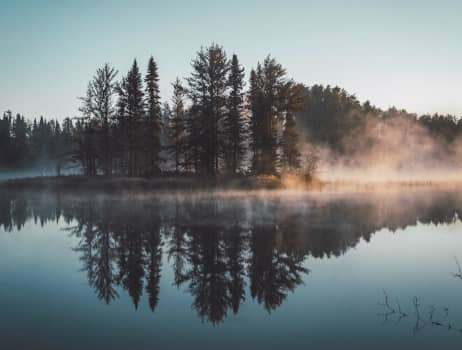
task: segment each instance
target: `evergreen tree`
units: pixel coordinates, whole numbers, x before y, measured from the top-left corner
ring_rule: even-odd
[[[288,114],[286,117],[284,128],[282,135],[281,146],[281,165],[284,170],[295,169],[300,168],[300,153],[297,147],[298,141],[298,136],[296,128],[296,124],[294,118],[292,114]]]
[[[250,114],[250,124],[251,136],[250,145],[252,152],[252,172],[257,173],[261,167],[262,154],[263,144],[262,146],[263,124],[263,99],[262,76],[262,71],[261,66],[259,63],[256,70],[252,69],[250,76],[250,87],[248,95]]]
[[[15,164],[20,166],[24,165],[27,159],[28,155],[28,127],[24,117],[19,114],[17,114],[12,126],[12,154]]]
[[[162,121],[161,125],[162,129],[161,134],[161,144],[162,148],[166,148],[168,146],[169,142],[169,130],[170,118],[172,113],[168,102],[164,102],[162,106],[162,110],[161,114],[162,116]]]
[[[252,71],[250,79],[250,88],[249,95],[251,114],[252,141],[253,157],[252,168],[254,173],[259,174],[275,174],[278,166],[278,124],[285,118],[288,113],[293,113],[299,106],[300,93],[298,88],[295,88],[293,83],[287,80],[285,69],[273,58],[267,56],[262,66],[258,65],[256,71]]]
[[[226,158],[227,167],[229,171],[234,174],[239,170],[245,151],[244,138],[245,126],[243,118],[243,91],[244,68],[240,66],[237,56],[233,55],[231,62],[230,74],[228,83],[231,90],[227,103],[227,114],[224,121],[226,141],[227,145],[225,154]]]
[[[185,128],[184,88],[183,87],[180,80],[177,78],[173,84],[173,89],[172,108],[169,127],[169,149],[172,156],[176,173],[179,174],[180,166],[185,163],[184,154]]]
[[[3,118],[0,121],[0,166],[8,167],[10,166],[12,145],[11,129],[12,117],[12,111],[7,111],[3,114]]]
[[[127,176],[137,176],[141,174],[140,166],[142,143],[139,136],[141,133],[142,122],[144,115],[144,98],[141,74],[140,74],[136,59],[135,59],[132,66],[127,75],[125,83],[123,84],[124,92],[124,100],[126,97],[126,127],[128,146],[128,159],[127,163],[128,167]]]
[[[127,106],[128,102],[127,91],[127,77],[122,77],[120,81],[116,84],[115,89],[117,95],[115,124],[114,129],[115,141],[114,145],[117,163],[117,167],[122,174],[128,174],[129,169],[128,164],[128,125]]]
[[[88,85],[86,96],[81,98],[83,104],[81,110],[86,118],[95,119],[95,123],[90,123],[95,126],[95,131],[98,135],[95,149],[97,154],[94,156],[100,160],[104,174],[109,176],[112,172],[112,155],[113,151],[111,146],[111,124],[114,117],[114,107],[113,98],[115,90],[115,83],[114,81],[117,71],[106,63],[103,68],[99,68],[92,80]]]
[[[193,132],[189,133],[188,147],[197,150],[200,166],[207,175],[215,175],[219,172],[220,161],[223,157],[225,145],[223,136],[223,120],[226,114],[226,103],[227,99],[226,94],[228,87],[228,80],[227,78],[230,65],[223,48],[213,43],[210,47],[201,49],[192,63],[193,72],[187,80],[189,85],[188,94],[192,102],[190,128]]]
[[[298,137],[297,126],[295,120],[295,114],[301,111],[303,106],[303,101],[302,92],[303,86],[300,84],[296,84],[292,81],[288,81],[283,90],[284,97],[284,101],[282,104],[285,122],[281,140],[281,165],[283,169],[288,170],[300,168],[300,152],[298,148]]]
[[[160,96],[158,83],[159,81],[157,65],[152,56],[151,56],[149,60],[147,72],[145,79],[146,86],[146,90],[145,94],[146,98],[146,109],[144,134],[144,150],[147,158],[145,174],[151,176],[160,172],[161,134],[162,121]]]
[[[81,165],[85,175],[92,176],[97,176],[97,155],[96,134],[97,130],[96,119],[92,118],[93,112],[93,91],[91,82],[89,82],[85,96],[80,98],[82,102],[82,105],[79,109],[83,116],[79,118],[76,130],[76,142],[77,146],[75,154],[73,155],[73,159]],[[42,130],[42,118],[39,125],[40,130]]]

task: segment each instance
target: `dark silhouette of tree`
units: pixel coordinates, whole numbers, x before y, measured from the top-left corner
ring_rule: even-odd
[[[298,134],[295,119],[295,114],[303,110],[303,99],[302,94],[303,86],[300,84],[296,84],[292,79],[285,84],[283,92],[282,112],[284,120],[284,125],[281,140],[281,163],[283,169],[296,169],[300,168],[300,156]]]
[[[269,56],[264,60],[263,65],[258,64],[256,70],[252,70],[250,78],[250,87],[249,96],[251,116],[252,142],[251,142],[253,153],[252,167],[255,174],[275,174],[278,164],[278,144],[277,137],[278,123],[285,118],[287,113],[292,112],[293,106],[293,102],[295,101],[292,83],[286,79],[286,70],[274,59]]]
[[[12,115],[12,111],[7,111],[3,114],[3,118],[0,121],[0,149],[2,150],[0,153],[0,164],[5,167],[11,166],[12,160],[12,137],[11,133]]]
[[[196,148],[198,152],[196,162],[200,162],[200,165],[205,174],[214,176],[219,173],[220,162],[223,158],[225,144],[223,136],[223,120],[226,114],[226,104],[227,98],[226,94],[228,87],[228,74],[230,65],[223,48],[213,43],[210,47],[201,49],[192,63],[193,72],[187,80],[188,84],[187,92],[192,103],[189,129],[187,147]]]
[[[239,63],[237,56],[235,53],[232,57],[228,82],[230,88],[230,92],[227,103],[227,113],[224,122],[225,136],[226,140],[225,157],[227,168],[228,171],[234,174],[238,172],[246,150],[244,142],[245,142],[245,126],[243,112],[244,107],[243,102],[244,69]]]
[[[168,147],[169,143],[169,136],[170,120],[172,112],[170,106],[168,102],[164,102],[162,105],[161,116],[162,114],[162,120],[161,127],[162,125],[161,140],[161,144],[162,148],[166,149]]]
[[[113,100],[115,91],[115,84],[114,80],[118,72],[106,63],[103,67],[98,69],[93,79],[89,82],[86,95],[81,98],[83,104],[81,110],[84,116],[87,120],[88,126],[92,128],[91,132],[96,134],[95,140],[95,144],[93,148],[96,153],[93,157],[97,159],[101,164],[102,171],[106,175],[112,174],[112,157],[113,153],[112,146],[111,124],[114,118],[115,109]]]
[[[152,176],[160,172],[160,162],[162,121],[160,96],[159,89],[159,78],[157,65],[152,56],[151,56],[149,60],[147,72],[145,79],[146,89],[145,94],[146,102],[145,100],[146,109],[144,131],[144,146],[143,150],[147,159],[144,171],[145,175]]]
[[[78,162],[81,166],[85,175],[93,176],[97,175],[97,127],[94,120],[86,119],[82,119],[77,121],[75,128],[75,137],[76,147],[75,152],[72,157],[74,161]]]
[[[119,126],[123,132],[125,141],[122,146],[124,156],[126,156],[126,161],[122,161],[127,168],[127,176],[134,176],[141,175],[141,169],[143,138],[141,138],[143,121],[145,113],[145,108],[142,81],[137,62],[135,59],[127,75],[122,81],[117,88],[119,96],[118,111]]]
[[[24,117],[19,114],[17,114],[13,122],[11,131],[12,141],[11,148],[14,155],[14,162],[19,165],[23,165],[26,160],[28,156],[28,128]]]
[[[250,121],[251,137],[250,144],[252,152],[252,170],[255,172],[262,167],[261,163],[262,159],[263,139],[263,112],[263,93],[262,70],[259,62],[256,70],[252,69],[250,76],[250,88],[248,93],[249,107],[251,115],[250,116]]]
[[[185,123],[186,115],[184,103],[184,89],[179,79],[177,78],[173,85],[173,89],[172,108],[169,127],[169,151],[173,158],[175,172],[178,174],[180,170],[180,167],[186,163],[185,154]]]
[[[254,175],[273,175],[299,168],[308,159],[307,150],[328,147],[334,160],[339,156],[352,166],[359,167],[372,155],[387,153],[410,154],[399,159],[396,168],[403,169],[429,164],[435,167],[451,167],[459,162],[458,141],[462,132],[462,121],[452,115],[418,115],[392,107],[384,111],[367,101],[361,104],[356,97],[338,86],[302,86],[289,79],[284,67],[269,55],[250,72],[249,88],[244,92],[244,70],[235,54],[230,61],[221,45],[213,44],[200,50],[192,62],[192,70],[183,89],[178,79],[175,83],[172,110],[165,104],[163,108],[159,94],[159,78],[157,65],[153,58],[149,59],[147,72],[143,79],[135,59],[126,76],[116,81],[117,71],[108,64],[97,70],[88,85],[80,110],[82,115],[77,119],[58,120],[41,117],[27,120],[22,115],[6,111],[0,121],[0,167],[13,170],[36,167],[45,170],[55,169],[58,176],[64,166],[73,167],[88,176],[158,176],[173,169],[178,174],[182,172],[212,177],[225,172],[235,174],[251,170]],[[420,147],[429,144],[436,147]]]

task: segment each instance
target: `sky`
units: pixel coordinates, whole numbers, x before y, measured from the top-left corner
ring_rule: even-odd
[[[184,78],[191,72],[190,63],[199,49],[214,42],[223,46],[229,55],[237,53],[247,72],[269,53],[280,61],[294,79],[307,85],[318,84],[341,86],[362,101],[369,100],[382,109],[394,106],[421,114],[438,112],[462,115],[462,0],[316,0],[193,0],[110,1],[82,0],[0,0],[0,111],[11,110],[32,118],[41,116],[60,119],[79,115],[79,96],[83,96],[87,85],[97,68],[108,62],[119,70],[118,78],[126,73],[135,57],[144,72],[151,54],[158,63],[162,98],[169,101],[171,97],[171,82],[177,77]]]

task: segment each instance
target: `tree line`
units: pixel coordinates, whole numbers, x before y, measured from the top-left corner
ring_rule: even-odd
[[[310,87],[300,84],[289,78],[283,66],[270,55],[250,70],[247,82],[244,69],[235,53],[230,58],[221,46],[213,44],[199,50],[191,63],[191,74],[183,79],[178,78],[172,83],[173,95],[168,102],[160,97],[158,65],[152,56],[143,74],[135,58],[127,73],[118,78],[119,71],[107,64],[97,70],[81,99],[80,116],[62,121],[40,119],[31,122],[18,115],[14,118],[8,110],[0,121],[0,168],[22,167],[46,160],[47,164],[76,164],[85,175],[154,176],[164,173],[187,174],[193,173],[207,176],[244,174],[269,175],[298,170],[317,158],[307,153],[304,145],[326,146],[336,154],[351,156],[372,149],[380,140],[380,131],[385,125],[399,129],[402,125],[423,127],[434,140],[448,145],[454,143],[462,132],[462,123],[453,115],[418,116],[393,107],[386,110],[379,109],[367,101],[361,104],[355,96],[338,87],[315,85]]]
[[[405,110],[392,107],[385,110],[376,107],[369,101],[359,102],[355,95],[351,94],[337,86],[314,85],[310,87],[304,87],[302,93],[303,107],[296,115],[297,130],[301,135],[301,142],[308,142],[318,145],[324,145],[337,154],[351,156],[357,153],[361,153],[368,149],[380,139],[380,130],[387,126],[394,131],[405,128],[420,128],[433,140],[442,144],[450,144],[457,140],[462,133],[462,120],[451,114],[418,115]]]
[[[74,147],[74,141],[75,127],[71,119],[67,118],[61,123],[57,120],[47,120],[42,117],[34,119],[32,122],[27,121],[24,116],[17,113],[15,117],[11,111],[6,111],[0,121],[0,168],[7,169],[15,169],[24,167],[37,166],[44,168],[51,167],[55,167],[63,158],[68,157],[72,154]]]
[[[235,53],[230,59],[221,46],[214,44],[201,49],[191,63],[192,73],[183,80],[177,79],[173,84],[173,96],[170,102],[162,104],[159,89],[158,67],[153,57],[150,57],[144,77],[135,58],[127,74],[116,80],[118,72],[108,64],[97,70],[81,100],[80,117],[65,120],[71,146],[57,148],[71,152],[51,152],[50,158],[62,157],[79,164],[84,174],[93,175],[155,176],[164,171],[179,173],[195,173],[211,176],[249,172],[257,174],[273,174],[282,169],[297,169],[300,165],[300,154],[297,148],[297,134],[294,121],[294,114],[301,106],[301,86],[288,78],[285,69],[273,58],[269,56],[250,73],[249,91],[245,91],[244,70]],[[23,121],[3,128],[0,137],[3,142],[10,142],[15,148],[1,165],[19,165],[30,159],[22,153],[31,153],[14,145],[21,144],[24,149],[33,149],[33,128]],[[56,134],[59,123],[44,122]],[[16,129],[23,126],[21,137]],[[49,141],[42,138],[42,142],[45,146]]]
[[[158,66],[152,56],[149,60],[146,72],[143,77],[136,59],[125,76],[116,82],[117,71],[107,64],[98,70],[88,86],[86,95],[82,98],[83,128],[76,133],[78,148],[77,158],[86,174],[93,175],[100,173],[107,175],[118,174],[129,176],[154,176],[165,170],[211,176],[242,173],[246,169],[256,174],[273,174],[282,168],[298,168],[300,164],[294,118],[295,112],[301,108],[300,87],[287,77],[285,69],[274,59],[269,56],[250,73],[250,91],[244,91],[244,70],[235,54],[229,59],[222,46],[213,45],[201,49],[191,63],[192,73],[183,80],[176,79],[173,85],[173,96],[170,104],[162,105],[159,90]]]

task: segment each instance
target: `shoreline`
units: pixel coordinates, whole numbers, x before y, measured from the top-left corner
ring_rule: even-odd
[[[219,191],[224,190],[228,191],[275,190],[285,189],[281,180],[274,176],[267,176],[257,177],[253,176],[208,178],[192,176],[174,176],[149,178],[135,177],[132,178],[115,176],[109,177],[100,176],[90,177],[79,175],[72,175],[70,176],[52,176],[12,179],[0,181],[0,190],[4,189],[13,190],[58,190],[81,191],[116,192],[137,191],[161,192],[174,191],[182,191],[186,192],[203,191]]]
[[[90,177],[79,175],[70,175],[68,176],[55,176],[35,177],[4,180],[0,180],[0,190],[20,190],[51,191],[117,193],[132,192],[160,194],[174,192],[194,193],[198,192],[211,193],[234,193],[242,195],[256,193],[284,193],[288,194],[319,193],[343,193],[414,191],[428,190],[432,191],[455,190],[462,188],[462,181],[408,180],[373,181],[331,180],[326,181],[318,180],[310,184],[294,184],[275,176],[247,176],[204,178],[193,176],[163,176],[151,178],[106,177],[102,176]]]

